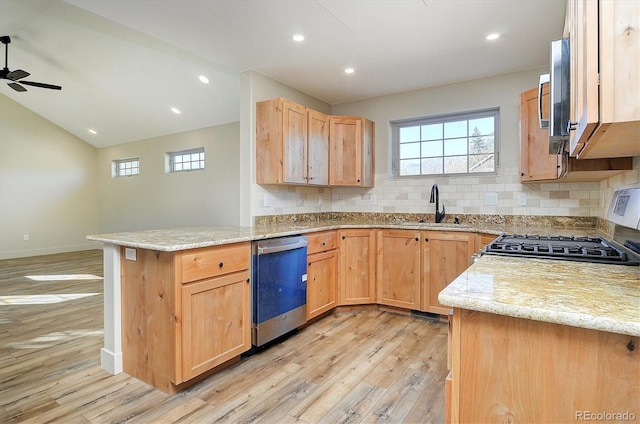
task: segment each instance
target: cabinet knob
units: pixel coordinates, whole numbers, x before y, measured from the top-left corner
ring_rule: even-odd
[[[627,345],[628,350],[630,351],[634,351],[635,350],[635,346],[632,339]]]
[[[520,176],[523,176],[521,177],[525,176],[525,173],[524,172],[521,172]]]
[[[417,237],[416,236],[415,241],[419,241],[419,237]]]
[[[360,179],[357,179],[357,183],[360,183]]]
[[[342,238],[343,240],[347,237],[343,235],[341,238]]]
[[[428,237],[425,237],[425,242],[428,242],[429,241]]]
[[[246,280],[246,283],[249,283],[250,281],[250,280],[248,277]]]
[[[219,264],[219,268],[222,268],[224,264],[222,263],[224,262],[220,262]]]
[[[326,244],[326,242],[322,242],[322,246],[325,246]]]

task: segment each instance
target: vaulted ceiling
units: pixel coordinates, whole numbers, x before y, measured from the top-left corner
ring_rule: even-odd
[[[99,147],[237,121],[239,117],[240,73],[251,69],[333,105],[345,102],[543,66],[549,63],[549,42],[562,36],[567,0],[114,0],[0,0],[0,35],[10,35],[8,67],[31,73],[25,80],[62,85],[61,91],[26,86],[27,92],[16,92],[0,80],[0,92],[87,142]],[[500,33],[499,39],[490,42],[484,38],[491,33]],[[300,43],[291,38],[297,32],[306,38]],[[209,78],[208,85],[199,81],[200,74]],[[343,71],[349,66],[355,70],[351,75]],[[172,106],[180,110],[180,114],[171,113]]]

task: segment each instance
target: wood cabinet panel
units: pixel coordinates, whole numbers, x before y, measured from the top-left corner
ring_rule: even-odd
[[[548,137],[548,129],[540,129],[538,121],[537,109],[538,105],[538,89],[534,88],[521,94],[520,117],[521,130],[520,139],[520,167],[521,171],[520,179],[522,183],[544,181],[599,181],[632,169],[632,158],[586,159],[579,160],[570,156],[566,151],[560,154],[549,154],[548,149],[549,144]],[[544,85],[543,96],[548,96],[548,86]],[[543,105],[548,106],[548,100],[543,100]]]
[[[237,357],[250,348],[251,308],[251,295],[249,275],[250,257],[250,242],[199,249],[182,252],[160,252],[138,248],[135,261],[125,260],[124,247],[121,254],[122,280],[122,338],[123,368],[125,372],[167,393],[174,393],[222,363]],[[183,276],[188,280],[197,282],[183,281]]]
[[[250,248],[246,242],[239,244],[234,244],[197,249],[186,251],[181,256],[182,282],[185,283],[205,278],[209,278],[246,269],[250,260]]]
[[[328,311],[337,306],[337,296],[338,252],[335,248],[328,251],[312,254],[308,256],[307,285],[307,318],[308,320]]]
[[[338,242],[338,236],[337,231],[324,231],[320,232],[312,233],[307,235],[308,246],[307,247],[307,253],[310,254],[316,253],[328,250],[337,249],[339,245]]]
[[[282,102],[283,115],[282,130],[283,138],[282,142],[283,156],[283,183],[302,184],[307,183],[307,112],[306,107],[284,100]]]
[[[455,310],[453,319],[451,411],[452,422],[575,422],[579,413],[625,413],[640,414],[640,406],[637,401],[640,397],[640,351],[626,347],[631,342],[637,347],[638,338],[618,334],[466,310]]]
[[[182,286],[182,366],[181,379],[177,383],[188,380],[249,350],[251,346],[251,290],[249,272],[245,271]]]
[[[375,165],[373,145],[374,141],[374,125],[371,121],[358,117],[351,117],[331,116],[329,120],[330,124],[329,136],[330,140],[330,186],[351,186],[374,187],[374,169]]]
[[[397,307],[416,310],[421,310],[422,273],[421,275],[421,251],[420,232],[409,230],[379,230],[377,240],[377,271],[376,275],[377,297],[377,303]]]
[[[570,153],[580,159],[627,157],[640,156],[640,47],[640,4],[636,1],[592,1],[570,0],[569,5],[569,33],[571,49],[571,73],[572,77],[571,86],[571,116],[576,125],[576,131],[570,136]]]
[[[422,252],[423,274],[423,297],[422,304],[425,311],[447,315],[451,309],[439,303],[437,298],[439,293],[460,274],[469,267],[472,255],[475,250],[475,234],[461,232],[427,231],[422,236],[424,240]]]
[[[340,251],[339,258],[339,305],[367,304],[376,302],[375,279],[375,230],[352,229],[354,230],[339,230]]]
[[[329,120],[328,116],[319,112],[307,108],[308,128],[308,144],[307,167],[308,183],[311,185],[318,185],[325,186],[329,184]]]

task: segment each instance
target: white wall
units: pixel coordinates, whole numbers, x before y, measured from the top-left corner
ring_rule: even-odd
[[[250,187],[250,204],[251,216],[303,213],[326,211],[352,212],[407,212],[412,213],[431,212],[434,206],[428,203],[432,183],[437,183],[448,214],[483,214],[603,217],[610,194],[601,192],[605,187],[638,184],[637,159],[635,170],[602,182],[565,183],[561,182],[519,184],[519,107],[520,93],[536,86],[539,76],[545,69],[540,68],[352,102],[332,106],[331,114],[364,116],[376,123],[376,183],[373,189],[345,188],[322,189],[318,188],[259,186],[255,184],[255,173],[247,178],[246,186]],[[391,132],[390,121],[418,117],[483,109],[500,107],[500,161],[496,175],[477,177],[458,176],[443,178],[420,177],[396,179],[390,177],[390,144]],[[251,73],[251,78],[247,77],[245,88],[254,96],[241,104],[252,105],[246,112],[246,138],[251,137],[251,143],[245,141],[248,154],[255,152],[255,101],[281,96],[314,108],[306,98],[296,99],[290,88],[258,74]],[[496,206],[485,206],[485,193],[497,193],[498,202]],[[270,207],[264,207],[264,194],[269,195]],[[519,204],[522,196],[526,197],[526,205]],[[253,158],[248,172],[252,172],[255,162]],[[372,204],[371,196],[375,194],[376,204]]]
[[[331,114],[331,107],[326,103],[254,71],[247,71],[242,74],[241,81],[241,150],[242,154],[241,171],[241,189],[243,201],[241,221],[243,225],[253,225],[253,217],[259,215],[266,215],[331,211],[331,190],[324,188],[293,186],[257,185],[255,175],[256,158],[255,129],[255,102],[282,97],[326,114]],[[264,207],[265,195],[269,200],[270,206]]]
[[[239,140],[239,122],[138,141],[99,149],[97,163],[100,196],[99,201],[100,232],[110,232],[165,228],[223,225],[238,225],[240,213],[239,172],[240,165]],[[205,170],[175,173],[165,173],[165,152],[205,147]],[[140,176],[112,178],[111,165],[113,160],[130,157],[140,157]]]
[[[88,242],[84,236],[98,231],[96,160],[97,152],[95,148],[27,109],[0,93],[0,259],[30,256],[95,248],[95,244]],[[29,234],[29,241],[24,240],[24,234]]]

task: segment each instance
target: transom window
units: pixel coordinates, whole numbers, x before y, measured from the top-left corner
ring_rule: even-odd
[[[179,172],[205,169],[205,158],[204,147],[200,148],[176,152],[167,153],[169,165],[169,172]]]
[[[112,176],[115,177],[131,176],[140,174],[139,162],[139,158],[134,158],[120,159],[112,161]]]
[[[394,153],[393,167],[395,176],[406,176],[493,173],[496,171],[498,149],[499,119],[499,108],[480,111],[392,122]]]

